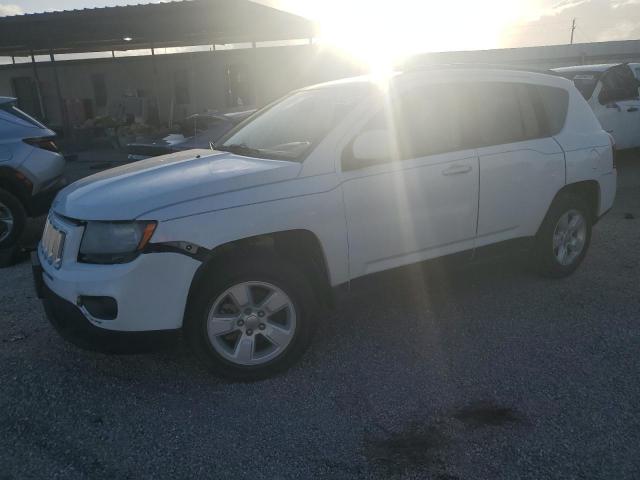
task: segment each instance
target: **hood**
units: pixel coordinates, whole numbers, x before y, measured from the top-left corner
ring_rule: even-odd
[[[251,158],[228,153],[208,150],[191,150],[152,158],[98,173],[80,180],[63,189],[55,199],[52,208],[58,214],[80,220],[131,220],[151,211],[179,203],[195,199],[295,178],[300,172],[301,164],[293,162]]]

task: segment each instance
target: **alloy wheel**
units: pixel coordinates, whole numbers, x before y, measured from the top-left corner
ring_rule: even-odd
[[[289,296],[280,288],[267,282],[250,281],[238,283],[229,288],[216,298],[209,311],[207,322],[207,332],[210,343],[214,350],[224,358],[232,363],[245,366],[259,365],[269,362],[283,353],[294,337],[296,325],[296,308]]]
[[[553,251],[556,258],[559,263],[564,266],[571,265],[581,254],[585,246],[587,235],[587,226],[586,221],[582,213],[577,210],[573,209],[564,213],[557,222],[553,235]]]
[[[12,213],[10,209],[5,204],[0,202],[0,242],[4,241],[4,240],[10,236],[13,230],[14,226],[14,218]]]

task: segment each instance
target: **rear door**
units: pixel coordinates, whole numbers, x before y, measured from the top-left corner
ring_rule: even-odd
[[[476,119],[476,142],[478,148],[480,175],[479,213],[476,245],[481,246],[505,240],[533,235],[540,224],[555,194],[565,184],[565,167],[563,151],[551,136],[550,128],[546,119],[541,95],[546,93],[548,88],[522,83],[479,83],[473,87],[472,94]],[[568,96],[559,93],[555,103],[568,102]],[[566,93],[562,89],[552,89]]]

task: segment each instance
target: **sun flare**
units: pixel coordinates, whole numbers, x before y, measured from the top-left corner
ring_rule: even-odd
[[[428,1],[400,0],[389,1],[345,0],[305,0],[291,1],[283,0],[282,5],[316,20],[320,28],[318,43],[338,48],[352,57],[366,64],[373,74],[383,75],[408,56],[421,52],[486,49],[499,47],[504,30],[516,23],[529,20],[540,10],[541,4],[539,0],[520,1],[506,0],[489,0],[482,2],[476,0]]]

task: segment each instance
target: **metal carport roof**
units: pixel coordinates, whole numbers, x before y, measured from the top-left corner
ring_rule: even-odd
[[[246,0],[187,0],[164,3],[131,5],[19,15],[0,18],[0,56],[23,56],[43,54],[74,53],[236,43],[311,38],[315,33],[315,25],[308,19]]]

